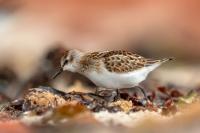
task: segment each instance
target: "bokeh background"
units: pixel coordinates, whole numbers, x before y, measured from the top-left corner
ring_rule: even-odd
[[[143,0],[58,0],[54,1],[50,0],[0,0],[0,66],[1,90],[6,95],[12,97],[16,97],[18,92],[21,88],[27,88],[42,85],[46,85],[48,77],[53,74],[59,63],[59,57],[64,50],[76,48],[85,51],[111,50],[116,49],[123,49],[138,53],[146,57],[156,58],[171,57],[175,57],[175,61],[168,63],[152,74],[152,80],[148,80],[146,84],[151,81],[159,81],[159,85],[168,84],[180,86],[188,89],[193,88],[198,88],[200,85],[200,70],[199,65],[200,51],[200,1],[198,0]],[[65,88],[65,85],[60,84],[65,82],[71,80],[73,76],[72,74],[67,74],[71,76],[61,82],[61,78],[58,78],[59,83],[51,83],[51,85],[57,88]],[[35,85],[28,85],[33,82]],[[50,62],[54,59],[54,63]]]

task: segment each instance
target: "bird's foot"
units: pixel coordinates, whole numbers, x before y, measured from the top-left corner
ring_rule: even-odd
[[[149,102],[150,104],[150,100],[149,100],[145,91],[141,86],[137,86],[138,90],[139,88],[140,90],[143,94],[144,97],[141,102],[143,106],[147,106],[148,104]]]
[[[121,97],[120,98],[120,93],[119,89],[116,89],[114,99],[113,97],[113,101],[116,101],[120,99]],[[113,91],[112,94],[113,96]]]
[[[94,94],[98,95],[102,95],[100,94],[102,93],[107,90],[103,88],[96,88]]]

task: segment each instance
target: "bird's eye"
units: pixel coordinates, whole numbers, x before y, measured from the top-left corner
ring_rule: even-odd
[[[64,63],[64,65],[68,63],[68,60],[65,60]]]

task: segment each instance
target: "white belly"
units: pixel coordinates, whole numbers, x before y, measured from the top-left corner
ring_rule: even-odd
[[[126,88],[130,88],[136,86],[141,82],[146,79],[146,78],[150,72],[158,66],[159,66],[159,64],[155,66],[152,66],[140,69],[133,72],[123,73],[112,73],[106,70],[102,70],[104,71],[97,73],[99,72],[90,72],[84,75],[86,76],[95,84],[100,87],[103,87],[109,89],[115,89]]]

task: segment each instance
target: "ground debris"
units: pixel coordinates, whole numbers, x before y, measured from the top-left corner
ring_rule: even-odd
[[[65,94],[61,92],[53,89],[54,88],[46,87],[40,87],[42,88],[29,89],[27,94],[25,95],[23,104],[22,106],[22,110],[25,111],[34,111],[40,114],[41,113],[45,112],[49,109],[57,107],[66,103],[66,101],[63,96]]]
[[[139,112],[140,111],[161,112],[161,115],[167,116],[176,114],[181,106],[182,105],[194,102],[198,97],[198,93],[194,92],[190,92],[185,95],[177,90],[173,89],[169,89],[165,87],[158,87],[158,91],[153,91],[148,94],[149,100],[147,101],[143,98],[140,97],[137,93],[131,94],[127,92],[121,92],[117,97],[115,91],[109,90],[102,91],[98,94],[72,91],[73,92],[65,92],[49,87],[41,87],[36,88],[32,88],[26,91],[26,92],[22,98],[8,103],[1,107],[1,113],[2,118],[8,118],[9,115],[11,119],[23,118],[23,120],[27,118],[34,118],[34,121],[39,119],[41,121],[38,123],[47,123],[51,122],[56,123],[61,121],[65,121],[69,119],[72,119],[87,112],[89,114],[93,112],[97,113],[102,111],[106,111],[112,113],[122,112],[127,113]],[[161,91],[161,94],[157,93]],[[36,120],[35,117],[39,117]]]
[[[114,106],[118,106],[123,110],[121,111],[128,112],[133,108],[133,104],[132,101],[120,100],[119,101],[113,102],[109,104],[109,106],[114,107]]]

